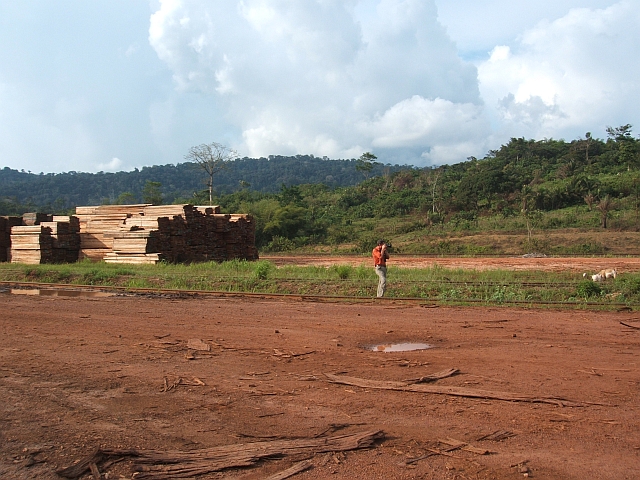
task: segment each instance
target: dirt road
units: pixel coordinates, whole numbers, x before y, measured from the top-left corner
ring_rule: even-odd
[[[313,467],[293,477],[301,480],[330,478],[405,479],[511,479],[528,477],[544,479],[634,479],[640,473],[640,333],[638,312],[604,313],[498,308],[426,308],[391,302],[336,304],[230,298],[115,297],[103,298],[31,297],[1,293],[0,298],[0,479],[54,479],[56,469],[69,466],[99,448],[195,452],[210,447],[280,439],[311,439],[366,430],[385,432],[372,448],[338,453],[299,454],[258,462],[255,466],[206,475],[198,478],[265,479],[304,458],[310,458]],[[112,465],[97,464],[105,479],[132,478],[132,458]],[[404,352],[373,351],[369,346],[422,342],[433,348]],[[459,373],[430,383],[414,383],[415,379],[453,368]],[[352,384],[332,383],[325,374],[334,374]]]
[[[550,257],[534,258],[512,257],[432,257],[426,256],[392,255],[388,265],[406,268],[428,268],[437,265],[444,268],[457,269],[457,268],[483,270],[490,269],[555,271],[588,272],[595,273],[605,268],[615,268],[620,272],[640,272],[640,257],[616,257],[612,258],[594,257]],[[304,265],[327,266],[346,264],[356,266],[363,264],[368,265],[372,262],[368,256],[330,256],[326,255],[292,256],[262,256],[261,259],[270,261],[278,266],[285,265]]]

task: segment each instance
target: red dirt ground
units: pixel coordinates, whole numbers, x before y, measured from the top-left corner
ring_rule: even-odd
[[[191,451],[209,447],[280,438],[314,437],[340,424],[343,433],[380,428],[387,437],[369,449],[310,457],[314,467],[294,477],[301,480],[332,478],[403,479],[635,479],[640,475],[640,367],[640,315],[636,312],[604,312],[482,308],[427,308],[388,300],[359,303],[335,303],[211,297],[131,296],[100,298],[41,297],[1,293],[0,324],[0,479],[54,479],[56,469],[69,466],[99,447]],[[508,393],[533,398],[561,397],[583,406],[565,406],[420,392],[382,390],[328,382],[326,372],[369,380],[398,381],[420,377],[454,367],[461,373],[426,385],[463,387],[465,392],[486,391],[489,397]],[[227,470],[198,478],[262,479],[288,468],[297,459],[286,458],[264,461],[251,468]],[[622,271],[638,271],[638,260],[614,259],[586,264],[569,260],[528,259],[546,268],[594,271],[607,266],[619,266]],[[420,341],[434,346],[427,350],[394,353],[365,350],[365,346]],[[411,459],[450,447],[438,441],[452,438],[492,453],[484,455],[459,449],[406,464]],[[129,460],[104,468],[102,478],[134,478]],[[194,338],[208,344],[211,352],[188,349]],[[519,268],[517,259],[498,259],[501,267]],[[508,438],[479,440],[495,432],[508,432]],[[494,259],[474,267],[494,266]],[[341,256],[335,263],[349,263]]]

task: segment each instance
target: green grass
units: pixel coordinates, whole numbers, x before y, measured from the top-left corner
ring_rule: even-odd
[[[358,266],[339,264],[327,268],[315,266],[284,266],[279,268],[270,262],[262,260],[258,262],[234,261],[219,263],[212,262],[187,265],[162,264],[126,267],[102,263],[80,262],[75,264],[30,266],[11,264],[0,264],[0,280],[21,282],[56,283],[134,288],[158,288],[197,291],[212,291],[370,297],[374,297],[378,279],[373,269],[363,263]],[[624,274],[613,280],[597,284],[569,272],[446,269],[439,266],[422,269],[390,267],[388,271],[388,298],[421,298],[451,304],[479,303],[489,305],[505,305],[514,303],[570,302],[572,306],[597,303],[603,306],[640,305],[640,274]]]

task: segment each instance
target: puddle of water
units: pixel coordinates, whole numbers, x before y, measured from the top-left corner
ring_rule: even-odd
[[[8,293],[19,295],[42,296],[76,297],[90,298],[107,297],[114,296],[116,293],[93,291],[74,290],[64,289],[10,289]]]
[[[388,344],[374,345],[365,348],[373,351],[384,352],[402,352],[422,350],[433,348],[433,345],[428,344],[424,343],[400,343],[396,344]]]

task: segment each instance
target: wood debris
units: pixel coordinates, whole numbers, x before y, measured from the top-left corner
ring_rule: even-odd
[[[480,441],[486,440],[498,442],[512,437],[516,435],[515,433],[507,430],[498,430],[480,437],[475,440]]]
[[[309,355],[315,353],[315,350],[300,353],[288,352],[284,352],[278,349],[273,348],[274,354],[273,352],[272,356],[280,358],[292,358],[304,356]]]
[[[283,471],[268,477],[264,480],[284,480],[292,476],[302,472],[314,466],[309,460],[304,460],[295,464],[291,467]]]
[[[453,447],[479,455],[487,455],[493,453],[489,450],[482,448],[475,447],[465,442],[455,439],[449,438],[447,439],[439,439],[438,441],[443,444]]]
[[[227,469],[253,466],[260,461],[268,458],[307,455],[332,452],[337,452],[368,448],[384,438],[384,433],[379,430],[367,430],[359,432],[322,437],[285,440],[281,439],[266,441],[227,445],[205,449],[185,452],[181,451],[163,451],[128,449],[98,449],[72,466],[56,471],[58,475],[70,479],[80,478],[91,469],[91,464],[98,466],[103,462],[116,458],[127,457],[133,459],[136,478],[161,480],[175,478],[191,477],[213,473]]]
[[[640,326],[636,325],[634,325],[620,321],[620,325],[621,324],[630,328],[636,329],[640,329]]]
[[[451,368],[445,370],[424,376],[416,378],[404,380],[404,382],[408,384],[425,383],[433,382],[442,379],[455,375],[459,373],[459,369],[455,368]]]
[[[181,377],[179,377],[175,380],[170,383],[167,377],[164,377],[163,383],[162,392],[167,392],[172,390],[180,386],[207,386],[203,381],[196,377],[194,377],[190,380],[185,379]]]
[[[541,403],[553,404],[560,406],[568,406],[577,407],[584,406],[586,403],[579,402],[558,397],[534,396],[504,392],[496,392],[463,387],[408,384],[404,382],[384,381],[370,380],[353,377],[333,375],[325,373],[330,382],[339,384],[357,386],[364,388],[393,390],[420,393],[428,393],[473,398],[491,399],[516,402]],[[588,404],[597,404],[591,402]]]
[[[211,346],[205,342],[200,339],[189,339],[187,343],[187,348],[190,349],[200,351],[209,351],[211,350]]]
[[[422,455],[419,457],[408,459],[399,465],[410,465],[419,461],[430,457],[434,455],[441,455],[450,457],[461,458],[463,457],[457,457],[451,453],[458,450],[468,451],[477,455],[486,455],[494,453],[486,449],[475,447],[466,442],[455,439],[450,438],[446,439],[440,439],[436,443],[445,445],[445,447],[431,448],[425,448],[429,453]]]

